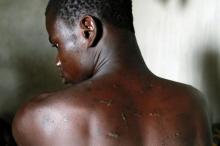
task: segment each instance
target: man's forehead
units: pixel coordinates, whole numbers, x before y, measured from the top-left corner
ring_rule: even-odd
[[[64,20],[57,16],[51,15],[47,15],[46,18],[46,23],[47,27],[50,27],[48,28],[55,30],[53,29],[57,30],[62,29],[65,27],[65,28],[69,26],[68,25],[67,22],[66,24]]]
[[[69,25],[71,24],[67,24],[63,19],[57,18],[52,20],[47,23],[47,29],[49,37],[49,42],[53,44],[54,41],[55,43],[55,40],[60,39],[67,39],[69,37],[73,37],[73,34],[77,33],[76,32],[76,31],[75,27],[71,26]]]

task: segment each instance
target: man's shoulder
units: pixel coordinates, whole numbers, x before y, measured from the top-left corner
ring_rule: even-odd
[[[187,128],[186,127],[192,127],[190,128],[194,130],[195,135],[200,135],[197,137],[195,137],[197,144],[202,146],[205,145],[209,145],[210,141],[210,120],[207,102],[206,101],[202,93],[197,89],[190,85],[185,84],[172,81],[163,79],[159,79],[158,84],[160,88],[159,95],[161,95],[161,99],[160,106],[164,107],[164,113],[169,117],[170,115],[172,120],[177,122],[175,123],[182,126],[186,125],[185,130],[186,129],[191,129]],[[168,111],[167,113],[165,112]]]
[[[84,83],[86,84],[81,84],[73,86],[68,87],[64,89],[55,91],[53,92],[40,94],[40,95],[33,98],[22,105],[19,109],[16,115],[16,117],[20,117],[20,115],[25,115],[29,113],[34,114],[40,114],[44,112],[42,111],[51,110],[52,108],[56,109],[63,110],[63,111],[73,109],[71,110],[78,109],[86,109],[90,107],[91,103],[90,102],[91,100],[90,95],[91,97],[89,86],[90,88],[90,84],[88,83]]]
[[[205,99],[203,94],[197,89],[190,85],[185,84],[160,78],[159,79],[155,81],[155,90],[154,94],[158,97],[160,103],[162,103],[165,105],[169,105],[169,107],[172,107],[180,110],[179,112],[189,111],[191,110],[195,112],[195,113],[201,111],[202,109],[204,113],[207,112],[208,114],[208,105],[206,99]]]
[[[16,115],[17,116],[29,114],[35,115],[37,114],[41,114],[47,111],[48,110],[51,112],[57,109],[62,112],[71,110],[78,109],[80,106],[81,108],[80,109],[84,109],[87,107],[88,107],[88,105],[85,101],[87,97],[83,95],[83,92],[78,90],[73,87],[72,87],[70,88],[69,88],[53,92],[49,93],[45,93],[41,94],[40,95],[35,97],[23,104],[19,110],[18,111]],[[84,108],[83,108],[82,107],[86,107]],[[59,113],[58,111],[56,112]]]
[[[51,93],[45,93],[33,98],[29,101],[22,105],[20,109],[17,112],[15,117],[13,121],[13,131],[15,138],[20,135],[26,135],[27,138],[30,129],[34,133],[41,133],[42,137],[46,132],[42,132],[48,129],[44,127],[54,127],[51,131],[56,131],[56,127],[60,127],[60,125],[68,125],[69,128],[77,124],[82,123],[87,121],[86,118],[88,117],[91,110],[88,102],[83,102],[86,100],[85,97],[76,90],[74,88],[68,89],[70,88],[58,91]],[[17,139],[22,139],[21,137]]]
[[[160,78],[161,79],[158,79],[157,83],[156,83],[158,87],[158,91],[161,93],[163,93],[162,95],[175,98],[179,100],[180,99],[182,98],[186,100],[190,100],[198,102],[198,101],[204,104],[205,103],[203,95],[199,90],[194,87],[193,86],[182,83]]]

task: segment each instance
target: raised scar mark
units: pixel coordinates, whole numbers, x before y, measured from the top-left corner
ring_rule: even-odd
[[[111,132],[106,135],[115,139],[118,139],[119,138],[119,134],[114,132]]]
[[[108,107],[112,105],[113,100],[100,100],[99,103],[104,104],[106,104]]]
[[[154,117],[159,117],[162,116],[158,113],[149,113],[149,116]]]
[[[121,114],[123,121],[127,121],[127,119],[125,113],[121,113]]]

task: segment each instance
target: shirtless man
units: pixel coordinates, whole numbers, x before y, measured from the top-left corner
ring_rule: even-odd
[[[17,113],[13,123],[13,133],[18,146],[211,146],[209,123],[204,103],[198,91],[189,86],[160,78],[151,73],[145,64],[138,47],[135,37],[131,7],[131,0],[50,0],[46,12],[46,25],[51,44],[58,49],[57,64],[66,83],[72,84],[72,86],[66,89],[52,93],[47,93],[35,98],[23,105]]]

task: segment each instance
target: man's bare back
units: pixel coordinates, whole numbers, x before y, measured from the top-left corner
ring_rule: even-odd
[[[139,87],[133,84],[135,88],[130,85],[127,87],[124,85],[113,83],[105,84],[108,86],[103,88],[102,84],[98,84],[94,81],[88,81],[76,87],[67,89],[53,93],[43,95],[28,102],[18,114],[14,124],[19,126],[15,128],[14,133],[24,133],[16,138],[19,146],[109,146],[209,146],[210,144],[207,116],[200,98],[195,90],[188,86],[156,78],[147,83],[141,83]],[[27,137],[21,141],[19,141],[23,136]]]
[[[58,52],[56,65],[60,69],[62,77],[66,83],[74,84],[72,87],[52,93],[45,94],[35,98],[23,105],[16,115],[13,124],[13,133],[17,143],[20,146],[211,146],[210,137],[209,124],[204,102],[197,91],[189,86],[159,78],[152,74],[146,66],[140,52],[133,29],[131,12],[126,10],[131,5],[131,1],[127,0],[115,1],[110,0],[101,2],[96,0],[88,1],[82,0],[78,1],[76,0],[61,1],[51,0],[48,6],[46,14],[46,25],[51,44],[56,47]],[[114,13],[118,13],[116,17]],[[103,13],[99,14],[101,10]]]

